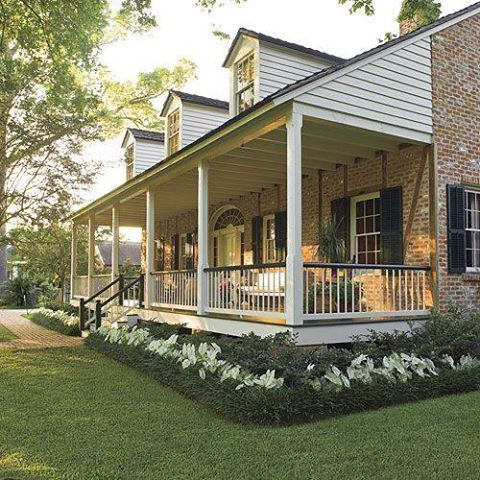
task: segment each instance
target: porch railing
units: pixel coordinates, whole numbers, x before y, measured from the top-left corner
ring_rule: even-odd
[[[77,298],[83,297],[87,297],[88,295],[88,277],[87,275],[83,275],[81,276],[77,276],[73,278],[73,280],[72,297]]]
[[[304,263],[304,319],[336,319],[362,317],[393,317],[400,316],[404,317],[428,314],[432,306],[432,297],[430,285],[430,267],[412,266],[332,264],[318,263]]]
[[[276,264],[235,266],[229,267],[218,267],[204,269],[207,275],[208,297],[207,312],[222,313],[244,316],[244,315],[282,317],[285,312],[285,263]]]
[[[152,274],[154,282],[154,299],[151,305],[167,308],[196,309],[197,303],[197,272],[194,270],[181,270],[177,271],[171,271],[155,272]]]

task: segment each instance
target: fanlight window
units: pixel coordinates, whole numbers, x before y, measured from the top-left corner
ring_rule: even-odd
[[[219,216],[215,224],[215,230],[221,230],[226,228],[230,225],[234,227],[244,225],[244,219],[242,213],[237,209],[233,208],[225,211]]]

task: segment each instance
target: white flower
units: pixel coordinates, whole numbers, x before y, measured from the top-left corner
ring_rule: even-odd
[[[312,371],[315,367],[315,364],[310,363],[306,368],[307,373],[308,372]]]

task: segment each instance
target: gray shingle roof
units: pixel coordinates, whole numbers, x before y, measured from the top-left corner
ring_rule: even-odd
[[[228,102],[203,96],[174,90],[172,90],[171,93],[177,96],[185,102],[203,105],[216,108],[227,110],[229,109],[229,104]]]
[[[128,258],[132,265],[141,265],[141,244],[138,242],[133,242],[126,241],[120,242],[119,255],[119,263],[124,264],[127,258]],[[112,262],[112,241],[105,241],[98,244],[98,250],[102,258],[103,262],[106,266],[111,266]]]
[[[141,129],[133,128],[128,128],[127,130],[131,132],[135,139],[140,139],[152,141],[164,142],[164,133],[162,132],[145,130]]]
[[[235,45],[241,36],[244,35],[279,46],[297,51],[305,54],[314,56],[332,63],[341,63],[345,61],[345,59],[328,53],[290,42],[248,29],[242,27],[238,31],[231,45],[223,64],[224,67],[233,51]]]

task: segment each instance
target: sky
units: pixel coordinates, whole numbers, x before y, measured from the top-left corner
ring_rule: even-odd
[[[209,14],[195,5],[195,0],[151,0],[159,26],[143,36],[131,36],[127,40],[105,47],[102,53],[101,60],[119,80],[134,80],[139,72],[150,70],[157,66],[173,67],[182,58],[187,58],[198,64],[197,78],[188,82],[181,90],[228,101],[228,71],[221,67],[230,43],[219,39],[211,33],[215,26],[233,37],[240,26],[342,57],[348,58],[376,46],[385,33],[398,31],[396,18],[403,0],[376,0],[376,15],[370,18],[359,12],[350,16],[347,5],[338,5],[338,0],[248,0],[244,5],[236,5],[230,0],[223,0],[226,5]],[[87,145],[84,154],[85,159],[101,160],[103,167],[97,182],[82,202],[94,200],[124,182],[125,176],[121,146],[122,135],[106,142]],[[474,0],[442,0],[442,14],[447,14],[472,4]],[[159,97],[157,104],[160,109],[164,99]]]

